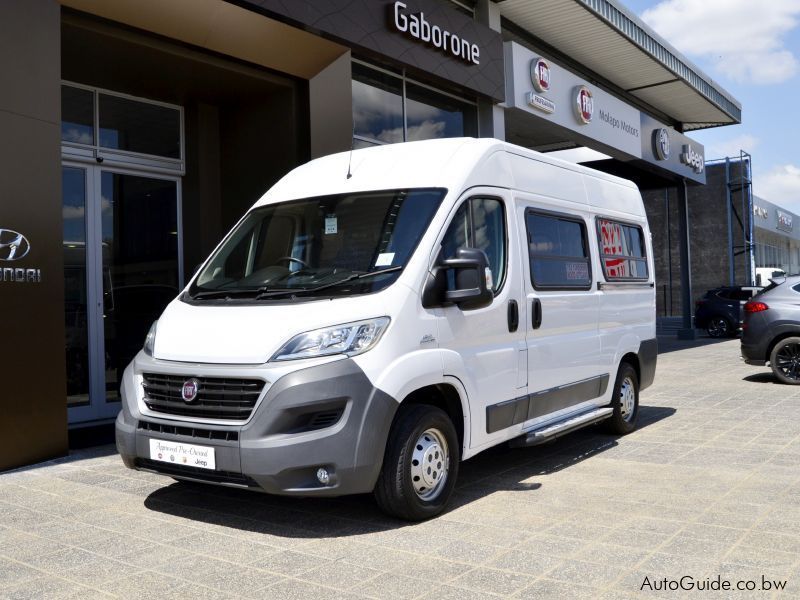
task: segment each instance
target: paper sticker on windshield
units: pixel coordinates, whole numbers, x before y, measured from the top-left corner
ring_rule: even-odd
[[[325,234],[336,234],[338,231],[338,222],[337,217],[325,217]]]
[[[579,262],[566,262],[566,276],[567,280],[586,280],[589,278],[588,265],[587,263]]]
[[[396,253],[380,253],[377,258],[375,264],[376,267],[383,266],[390,266]]]

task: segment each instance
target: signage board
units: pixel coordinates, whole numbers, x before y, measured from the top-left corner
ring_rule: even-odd
[[[694,140],[644,113],[640,117],[642,137],[641,157],[644,161],[698,183],[705,184],[706,180],[704,150],[704,146]]]
[[[476,21],[447,2],[439,0],[372,0],[368,2],[353,2],[349,0],[331,0],[325,4],[315,0],[241,0],[240,4],[256,12],[314,33],[368,55],[375,55],[426,75],[431,75],[498,101],[504,100],[503,44],[501,34]]]
[[[795,214],[781,207],[762,198],[754,196],[752,213],[753,217],[753,224],[756,228],[774,233],[796,240],[800,240],[800,228],[795,232],[794,225],[795,218],[800,218]]]
[[[638,110],[553,62],[514,42],[505,42],[506,103],[509,108],[521,110],[617,150],[626,157],[641,158],[641,147],[640,114]],[[540,82],[546,82],[546,88]]]

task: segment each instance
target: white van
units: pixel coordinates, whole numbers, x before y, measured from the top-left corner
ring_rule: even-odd
[[[181,294],[165,310],[123,377],[121,411],[116,424],[118,450],[128,467],[186,479],[288,495],[325,496],[372,492],[385,512],[407,519],[427,519],[443,510],[453,490],[460,462],[498,444],[534,445],[601,420],[617,435],[635,429],[639,391],[653,382],[657,352],[652,242],[640,194],[633,183],[492,139],[449,139],[390,145],[323,157],[293,170],[265,194],[222,241]]]

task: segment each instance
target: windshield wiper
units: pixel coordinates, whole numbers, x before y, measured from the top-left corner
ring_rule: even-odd
[[[273,292],[274,293],[283,293],[295,290],[280,288],[270,288],[266,286],[256,288],[236,288],[224,290],[216,290],[201,292],[189,296],[193,299],[206,299],[236,297],[250,295],[259,298],[261,294]],[[294,288],[300,290],[305,288]]]
[[[311,293],[336,286],[350,281],[372,277],[401,270],[404,266],[398,265],[392,267],[364,273],[355,273],[336,281],[309,288],[300,288],[277,290],[266,290],[255,297],[256,300],[295,293],[295,292],[304,293]]]

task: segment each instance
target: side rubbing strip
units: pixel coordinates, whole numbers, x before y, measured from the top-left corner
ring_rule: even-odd
[[[492,433],[537,417],[551,413],[604,395],[607,389],[609,381],[609,374],[604,375],[541,391],[522,397],[506,401],[487,407],[486,420],[486,427],[487,433]]]
[[[528,396],[518,398],[506,401],[487,407],[487,417],[486,421],[487,433],[492,433],[504,429],[513,425],[524,421],[528,410],[528,405],[529,401]]]

